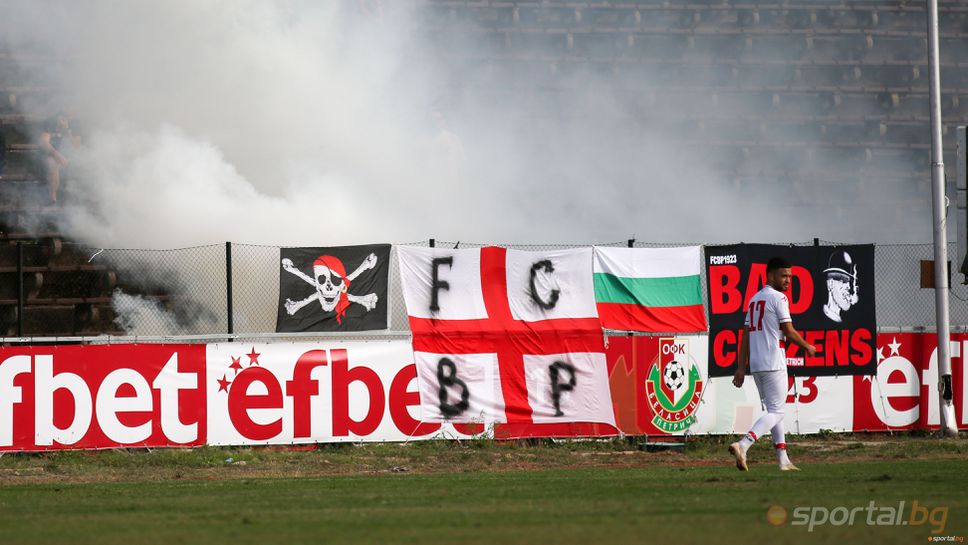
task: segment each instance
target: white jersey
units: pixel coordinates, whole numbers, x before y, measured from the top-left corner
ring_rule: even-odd
[[[782,342],[784,336],[780,328],[781,323],[792,322],[789,309],[789,304],[787,296],[768,285],[762,288],[750,301],[745,320],[745,326],[748,332],[750,361],[750,369],[751,373],[786,369],[786,357]]]

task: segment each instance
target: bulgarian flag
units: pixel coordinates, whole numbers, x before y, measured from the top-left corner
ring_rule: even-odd
[[[701,259],[699,246],[672,248],[634,248],[594,247],[594,283],[597,306],[602,326],[607,329],[632,331],[670,333],[706,331],[707,327],[702,299],[700,276]]]

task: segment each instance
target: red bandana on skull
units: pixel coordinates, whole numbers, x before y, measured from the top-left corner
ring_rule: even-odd
[[[350,305],[348,298],[348,292],[351,281],[347,278],[344,266],[338,258],[328,255],[324,255],[319,257],[313,262],[314,272],[317,267],[324,267],[328,269],[332,275],[338,275],[342,280],[341,292],[335,307],[336,318],[338,323],[342,324],[342,318],[346,310]],[[318,273],[316,275],[318,282]]]

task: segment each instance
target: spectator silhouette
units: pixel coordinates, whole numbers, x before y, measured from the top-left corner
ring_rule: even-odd
[[[68,165],[68,161],[64,154],[64,149],[73,139],[70,131],[69,118],[64,114],[59,114],[46,123],[40,139],[40,149],[43,159],[44,170],[49,192],[50,204],[56,205],[61,182],[62,169]]]

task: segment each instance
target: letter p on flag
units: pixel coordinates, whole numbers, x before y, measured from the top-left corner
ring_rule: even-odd
[[[535,423],[615,423],[601,326],[595,300],[591,248],[527,252],[495,247],[461,250],[432,248],[398,247],[401,278],[410,324],[424,421]],[[442,268],[443,258],[451,267]]]

